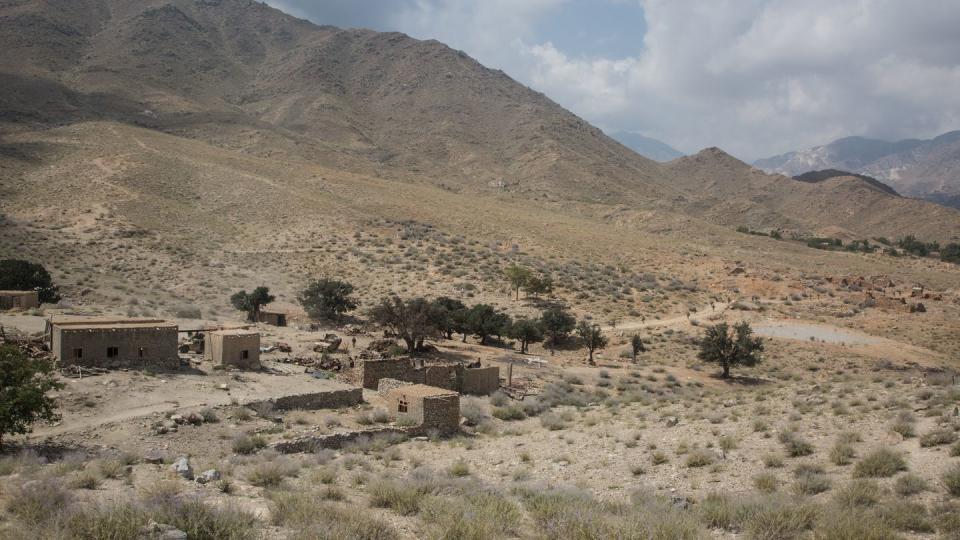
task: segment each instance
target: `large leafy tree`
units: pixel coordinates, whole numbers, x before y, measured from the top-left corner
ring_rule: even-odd
[[[533,275],[530,269],[516,264],[512,264],[503,271],[507,279],[507,280],[515,292],[517,301],[519,298],[519,291],[521,287],[525,287]]]
[[[446,339],[452,339],[452,333],[462,331],[461,322],[459,314],[466,310],[465,304],[459,300],[447,297],[438,297],[432,303],[432,312],[433,322]]]
[[[605,348],[608,343],[607,337],[603,335],[600,325],[593,324],[586,320],[581,320],[577,325],[576,330],[577,334],[580,338],[584,345],[588,350],[588,364],[595,365],[594,354],[596,350]]]
[[[529,344],[541,341],[543,338],[543,330],[540,321],[522,318],[513,322],[508,331],[508,336],[519,341],[521,353],[526,353]]]
[[[53,283],[49,273],[42,265],[22,260],[12,259],[0,260],[0,290],[19,290],[23,291],[32,290],[37,290],[40,303],[54,303],[60,301],[59,289]]]
[[[734,326],[732,332],[727,323],[721,323],[706,328],[706,333],[700,341],[700,350],[697,357],[707,362],[719,364],[723,368],[722,377],[729,378],[731,367],[740,365],[747,366],[754,366],[761,361],[760,354],[764,349],[762,339],[753,337],[749,323],[741,322]]]
[[[557,346],[565,339],[576,326],[576,320],[572,314],[559,307],[552,307],[542,312],[540,320],[542,327],[547,338],[547,343],[551,346]]]
[[[425,339],[439,333],[435,322],[436,318],[432,304],[423,298],[418,297],[408,300],[404,300],[397,296],[392,296],[384,299],[369,312],[372,320],[387,327],[404,341],[409,354],[422,350]]]
[[[552,278],[548,275],[542,276],[532,276],[527,279],[526,286],[527,293],[535,297],[542,295],[550,295],[553,291],[554,286]]]
[[[510,319],[509,315],[498,311],[492,306],[485,304],[479,304],[472,307],[467,314],[467,326],[470,332],[474,334],[480,341],[480,345],[486,345],[487,339],[491,336],[502,336],[509,327],[510,323]]]
[[[21,434],[29,432],[32,424],[40,420],[52,421],[59,418],[55,411],[56,402],[46,394],[52,390],[62,389],[63,385],[56,380],[52,363],[46,360],[29,358],[19,349],[11,345],[0,345],[0,448],[2,448],[3,436],[9,434]]]
[[[275,297],[269,293],[269,288],[264,286],[259,286],[249,293],[244,290],[238,292],[232,295],[230,299],[232,305],[237,309],[246,312],[249,321],[254,322],[259,319],[261,307],[274,301]]]
[[[310,283],[298,296],[298,300],[307,312],[309,316],[315,319],[322,319],[339,321],[344,313],[357,307],[357,301],[351,296],[354,291],[353,285],[345,281],[324,278]]]

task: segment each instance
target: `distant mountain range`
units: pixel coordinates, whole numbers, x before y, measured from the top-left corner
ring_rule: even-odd
[[[909,139],[893,142],[861,137],[849,137],[807,150],[791,152],[755,161],[754,165],[768,172],[794,176],[810,171],[828,169],[837,169],[870,176],[889,186],[905,196],[925,199],[960,209],[960,131],[952,131],[929,140]]]
[[[610,134],[611,137],[640,155],[659,162],[666,162],[686,155],[665,143],[656,139],[632,132],[614,132]]]

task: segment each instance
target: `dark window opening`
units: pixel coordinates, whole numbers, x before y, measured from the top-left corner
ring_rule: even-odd
[[[145,353],[145,349],[142,347],[140,347],[138,351],[139,357],[142,358],[144,357]]]
[[[73,349],[73,358],[77,359],[81,359],[83,356],[83,352],[82,348],[77,348]]]
[[[118,347],[108,347],[107,350],[107,357],[110,358],[114,358],[118,356],[119,356],[119,351]]]
[[[249,351],[247,350],[242,350],[241,353],[241,359],[248,359],[249,357]]]
[[[404,413],[408,412],[408,403],[405,398],[400,398],[398,404],[398,412],[400,413]]]

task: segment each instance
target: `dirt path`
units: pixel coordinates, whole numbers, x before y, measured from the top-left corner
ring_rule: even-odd
[[[606,332],[613,332],[627,330],[632,330],[665,326],[677,326],[688,323],[691,321],[701,321],[706,319],[711,316],[724,313],[729,306],[729,303],[716,303],[714,309],[707,311],[700,311],[687,317],[683,316],[664,319],[634,320],[621,323],[616,326],[605,326],[601,329]]]

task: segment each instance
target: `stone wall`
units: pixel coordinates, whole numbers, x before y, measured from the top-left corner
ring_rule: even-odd
[[[379,428],[377,429],[317,436],[310,436],[274,443],[271,447],[280,453],[286,454],[297,453],[312,453],[322,449],[340,449],[346,444],[354,442],[363,437],[410,436],[411,430],[403,428]]]
[[[363,396],[361,387],[348,389],[293,395],[250,402],[244,405],[253,406],[264,403],[270,403],[276,410],[288,410],[301,409],[305,410],[332,409],[354,406],[363,402]]]
[[[364,388],[375,390],[377,389],[379,380],[386,378],[411,382],[417,382],[411,379],[415,377],[416,371],[412,362],[409,358],[401,358],[397,359],[388,359],[362,360],[356,368],[358,372],[357,383]]]
[[[444,435],[453,433],[459,430],[460,416],[459,394],[424,397],[422,403],[422,423],[418,426],[423,433],[435,430]]]
[[[209,333],[210,356],[213,362],[219,365],[228,366],[244,369],[257,370],[261,368],[260,359],[260,335],[256,332],[240,332],[232,330]]]
[[[378,383],[377,392],[380,397],[386,397],[389,392],[394,389],[399,387],[413,384],[414,383],[388,378],[383,378]]]
[[[499,389],[500,382],[498,365],[478,368],[468,368],[463,371],[460,392],[464,394],[487,395],[494,393]]]

